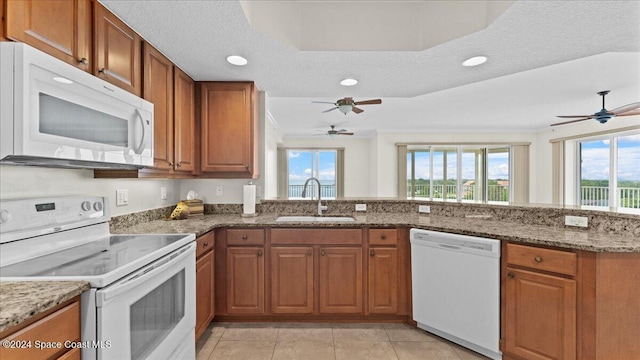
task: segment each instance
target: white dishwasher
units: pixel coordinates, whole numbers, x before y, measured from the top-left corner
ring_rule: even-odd
[[[419,327],[491,358],[502,359],[499,349],[500,260],[500,241],[496,240],[417,229],[410,229],[411,247],[413,308],[413,316]]]

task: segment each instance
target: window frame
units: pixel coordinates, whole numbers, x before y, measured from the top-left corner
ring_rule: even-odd
[[[336,151],[335,172],[336,194],[335,198],[326,198],[329,200],[339,199],[344,198],[344,157],[345,147],[279,147],[278,150],[278,197],[289,200],[308,200],[317,198],[316,194],[312,194],[305,198],[289,197],[289,157],[288,155],[290,151],[307,151],[316,152],[313,157],[319,156],[319,152],[324,151]]]

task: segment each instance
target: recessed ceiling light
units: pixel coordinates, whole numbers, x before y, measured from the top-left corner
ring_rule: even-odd
[[[463,66],[470,67],[479,65],[484,63],[487,61],[487,57],[483,56],[476,56],[465,60],[462,64]]]
[[[59,83],[68,84],[73,84],[73,81],[63,77],[54,77],[53,80],[59,82]]]
[[[341,85],[346,86],[353,86],[357,84],[359,82],[355,79],[347,78],[340,81],[340,83]]]
[[[231,64],[239,66],[243,66],[247,64],[249,62],[244,57],[236,55],[231,55],[226,58],[227,62],[228,62]]]

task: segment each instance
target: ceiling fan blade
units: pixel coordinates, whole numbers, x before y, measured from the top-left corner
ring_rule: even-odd
[[[346,135],[350,136],[355,134],[352,132],[341,132],[336,134],[337,135]]]
[[[364,110],[358,108],[354,106],[353,105],[352,110],[353,112],[357,114],[362,113]]]
[[[632,112],[627,112],[617,115],[616,116],[616,117],[629,116],[640,115],[640,111],[630,111]]]
[[[565,116],[557,116],[555,117],[564,118],[581,118],[588,117],[590,118],[594,116],[592,115],[567,115]]]
[[[336,105],[335,104],[334,102],[318,101],[311,101],[311,103],[317,103],[328,104],[332,104]]]
[[[365,105],[376,104],[380,104],[382,103],[381,99],[371,99],[373,100],[359,101],[353,103],[356,105]]]
[[[334,131],[341,132],[347,132],[347,130],[345,129],[339,129],[341,130],[336,130]]]
[[[585,118],[574,120],[563,122],[551,124],[550,126],[555,126],[568,124],[572,123],[579,122],[592,119],[591,117],[587,117]]]
[[[338,109],[338,107],[334,107],[334,108],[329,109],[322,112],[323,113],[325,113]]]
[[[623,113],[640,108],[640,102],[635,102],[637,103],[633,103],[625,105],[609,111],[615,115],[623,114]]]

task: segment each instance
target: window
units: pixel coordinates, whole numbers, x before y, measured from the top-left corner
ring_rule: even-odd
[[[636,209],[640,209],[640,132],[630,134],[614,134],[596,138],[578,140],[578,174],[577,178],[576,195],[580,205],[592,207],[606,207]]]
[[[344,149],[295,149],[278,149],[281,153],[279,163],[279,181],[281,185],[279,188],[279,196],[291,199],[303,199],[302,194],[305,182],[312,177],[318,179],[320,183],[320,194],[323,199],[332,199],[343,197],[343,175],[342,166],[344,155]],[[308,182],[306,199],[317,199],[318,189],[316,181]]]
[[[467,145],[453,146],[426,146],[409,146],[406,151],[406,197],[427,198],[431,200],[475,202],[510,202],[510,147],[483,147]]]

